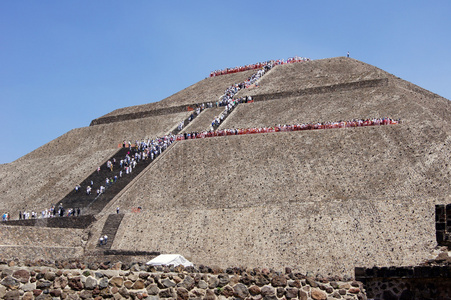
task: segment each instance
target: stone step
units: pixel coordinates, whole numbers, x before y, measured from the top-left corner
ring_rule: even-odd
[[[124,214],[110,214],[105,222],[101,235],[102,237],[106,235],[108,237],[107,239],[107,243],[102,245],[101,246],[99,242],[96,247],[100,247],[105,250],[109,250],[110,249],[112,245],[118,229],[121,223],[124,216]]]

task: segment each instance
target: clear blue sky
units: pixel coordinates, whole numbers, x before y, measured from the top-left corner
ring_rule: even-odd
[[[86,0],[68,1],[53,0],[27,1],[5,1],[0,1],[0,100],[1,108],[0,163],[9,163],[74,128],[88,126],[91,120],[118,108],[158,101],[207,77],[212,70],[247,64],[270,59],[284,59],[297,55],[315,59],[343,56],[349,51],[352,57],[385,70],[451,100],[451,1],[335,1],[146,1]]]

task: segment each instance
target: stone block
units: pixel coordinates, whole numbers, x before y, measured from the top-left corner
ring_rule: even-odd
[[[445,230],[446,228],[446,223],[444,222],[436,222],[435,226],[436,230]]]

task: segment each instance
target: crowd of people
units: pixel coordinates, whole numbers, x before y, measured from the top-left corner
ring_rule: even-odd
[[[217,116],[215,116],[211,124],[211,126],[210,130],[214,130],[217,129],[222,122],[231,112],[239,103],[249,103],[253,102],[252,97],[250,96],[246,96],[236,99],[231,99],[226,106],[223,112]]]
[[[117,163],[119,166],[118,171],[105,178],[105,182],[100,185],[96,191],[96,199],[106,192],[105,191],[123,177],[132,173],[133,169],[135,169],[139,162],[150,159],[152,161],[171,145],[175,140],[175,135],[166,135],[162,137],[154,139],[144,139],[140,141],[136,140],[134,144],[130,141],[123,141],[122,146],[124,148],[129,148],[129,150],[123,159],[117,160],[114,158],[106,162],[106,168],[113,172]],[[91,186],[87,185],[87,194],[91,193],[93,183],[91,180]],[[100,168],[99,166],[98,171],[99,173]]]
[[[129,149],[128,153],[121,159],[112,158],[106,162],[104,166],[99,166],[96,171],[99,173],[101,169],[108,169],[112,174],[103,180],[96,183],[91,180],[85,188],[78,184],[75,187],[75,193],[81,193],[84,189],[87,196],[96,191],[95,199],[100,196],[111,186],[123,177],[131,173],[140,161],[149,159],[154,160],[176,140],[176,135],[166,135],[162,137],[154,139],[148,139],[140,141],[135,141],[135,144],[124,141],[122,146]],[[33,211],[28,212],[23,210],[19,211],[19,220],[72,216],[78,216],[82,213],[80,208],[64,208],[61,203],[57,208],[52,206],[41,211],[41,213]],[[11,217],[9,213],[2,214],[2,221],[9,221]]]
[[[284,64],[300,62],[308,61],[311,59],[296,56],[294,57],[288,58],[286,61],[282,59],[283,60],[272,60],[264,62],[260,62],[243,66],[239,66],[231,68],[225,68],[227,69],[213,71],[210,73],[210,77],[241,72],[249,70],[259,69],[263,68],[269,64],[280,65]]]
[[[251,96],[242,97],[238,99],[235,99],[234,96],[242,89],[248,88],[252,85],[275,65],[272,63],[268,63],[255,73],[251,75],[248,79],[243,82],[229,86],[221,97],[219,102],[216,103],[216,106],[225,106],[224,111],[220,115],[215,117],[211,124],[211,130],[218,128],[221,123],[234,108],[240,103],[247,103],[253,100]]]
[[[213,103],[209,102],[210,103],[203,103],[194,109],[193,107],[192,109],[193,111],[187,119],[186,122],[187,123],[189,124],[192,120],[200,114],[205,108],[209,108],[213,107]],[[182,120],[177,127],[177,132],[178,132],[182,131],[185,125],[185,120]]]
[[[79,216],[81,212],[80,208],[74,208],[64,209],[61,204],[58,208],[52,206],[41,211],[40,213],[35,211],[29,211],[23,210],[19,211],[19,220],[25,220],[43,218],[61,217],[68,216]],[[2,221],[9,221],[11,217],[9,213],[4,213],[2,216]]]
[[[186,132],[182,134],[169,134],[159,138],[151,139],[136,140],[133,145],[131,141],[123,141],[121,146],[129,149],[128,153],[121,159],[112,158],[106,162],[104,166],[98,166],[97,172],[104,168],[112,172],[109,176],[95,185],[92,179],[86,187],[86,194],[90,196],[94,188],[96,193],[96,199],[102,195],[107,189],[123,177],[131,174],[140,161],[149,159],[152,161],[170,146],[174,141],[222,136],[264,133],[297,131],[322,129],[347,128],[397,124],[401,121],[388,118],[356,119],[345,121],[304,123],[285,125],[277,125],[270,127],[238,128],[216,130],[222,122],[238,104],[253,102],[252,96],[246,96],[239,98],[233,98],[240,90],[250,87],[268,71],[277,65],[310,60],[302,57],[294,57],[287,60],[279,60],[260,63],[213,72],[211,76],[215,76],[249,70],[258,69],[258,71],[243,82],[229,86],[217,103],[205,103],[196,107],[187,122],[192,120],[206,108],[224,106],[224,111],[212,121],[210,129],[200,132]],[[71,216],[80,215],[80,208],[64,209],[61,203],[58,208],[51,207],[42,211],[40,215],[35,212],[19,212],[19,219],[44,218],[59,216]],[[176,133],[184,129],[185,120],[178,124]],[[3,221],[10,220],[10,215],[6,213],[1,216]],[[108,237],[103,237],[98,241],[101,245],[106,243]],[[74,191],[78,193],[84,188],[77,184]],[[119,207],[116,212],[119,213]]]
[[[347,128],[371,126],[388,125],[399,124],[401,120],[396,120],[389,118],[373,118],[371,119],[355,119],[347,121],[327,122],[305,123],[289,125],[277,125],[270,127],[263,127],[245,128],[213,130],[207,131],[186,133],[177,135],[176,140],[180,140],[204,138],[222,136],[263,133],[282,132],[297,131],[308,130],[325,129],[342,128]]]

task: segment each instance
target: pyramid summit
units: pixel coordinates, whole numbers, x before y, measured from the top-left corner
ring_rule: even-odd
[[[117,109],[92,121],[90,126],[74,129],[12,163],[0,165],[1,182],[0,212],[9,214],[11,220],[2,222],[2,260],[14,257],[29,259],[52,257],[56,259],[87,257],[100,253],[179,253],[194,263],[207,265],[282,268],[325,274],[352,274],[355,267],[415,265],[427,259],[437,245],[434,213],[436,204],[450,203],[451,111],[450,101],[375,67],[351,58],[336,58],[265,65],[258,68],[209,77],[159,102]],[[98,246],[98,238],[108,235],[107,245]],[[75,216],[66,216],[72,209]]]

